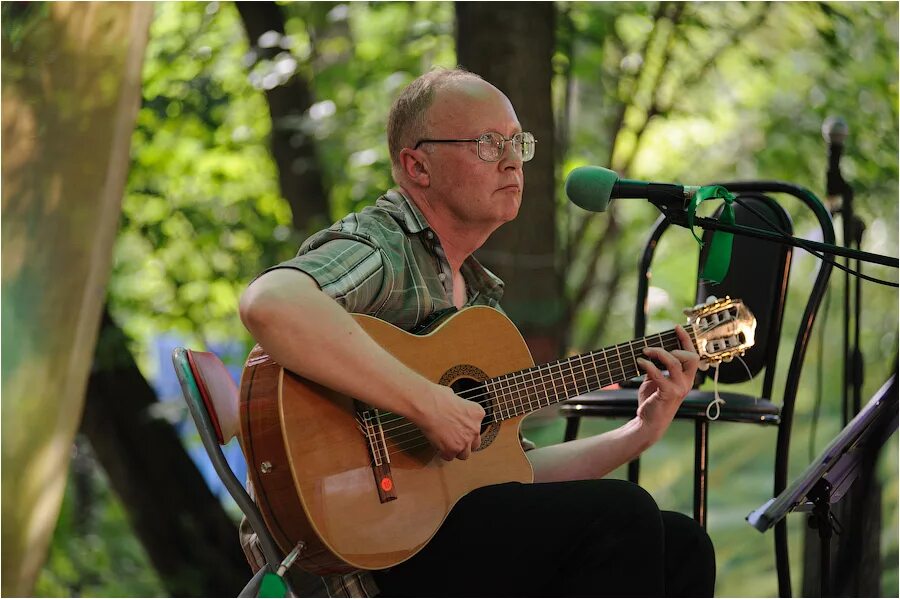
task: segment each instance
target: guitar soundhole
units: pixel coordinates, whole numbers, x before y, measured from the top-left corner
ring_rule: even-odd
[[[485,410],[485,416],[482,422],[481,431],[482,435],[487,430],[492,421],[493,406],[483,384],[479,381],[468,378],[459,378],[450,385],[456,394],[466,399],[480,404]]]
[[[488,377],[483,371],[471,365],[459,365],[448,370],[441,378],[439,383],[449,386],[460,397],[479,403],[485,409],[485,416],[482,422],[481,431],[481,444],[477,450],[484,449],[493,441],[500,429],[500,424],[494,420],[494,398],[486,389],[483,383]]]

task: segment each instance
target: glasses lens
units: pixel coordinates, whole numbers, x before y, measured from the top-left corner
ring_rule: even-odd
[[[478,157],[485,161],[492,162],[499,160],[502,154],[504,143],[503,137],[496,133],[486,133],[479,138],[478,145]]]
[[[528,132],[524,132],[515,135],[513,138],[514,147],[522,158],[523,162],[529,161],[534,157],[535,149],[535,140],[533,135]]]

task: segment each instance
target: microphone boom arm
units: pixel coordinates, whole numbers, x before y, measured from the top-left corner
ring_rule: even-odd
[[[896,268],[900,267],[900,259],[848,248],[829,243],[818,242],[795,237],[778,232],[741,225],[733,225],[722,223],[712,218],[695,216],[694,225],[706,230],[719,230],[789,245],[803,249],[813,249],[828,255],[837,255],[857,259],[862,261]],[[785,192],[795,196],[811,206],[819,218],[831,220],[830,215],[815,195],[805,188],[771,180],[770,182],[744,182],[720,184],[731,192],[752,191],[762,192],[767,191]],[[665,216],[670,223],[688,228],[686,205],[689,199],[684,197],[679,204],[673,196],[673,201],[650,200]]]

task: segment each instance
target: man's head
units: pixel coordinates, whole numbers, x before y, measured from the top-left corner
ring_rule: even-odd
[[[475,142],[425,142],[421,140],[473,140],[487,133],[496,134],[501,138],[508,139],[522,131],[515,112],[507,97],[495,87],[478,76],[462,69],[432,71],[413,81],[394,102],[388,121],[388,137],[394,180],[418,201],[427,202],[432,208],[449,212],[454,218],[468,222],[496,222],[496,226],[515,217],[519,207],[524,180],[522,169],[522,156],[513,150],[513,143],[506,141],[498,160],[484,160],[491,157]]]
[[[404,147],[412,147],[417,141],[428,137],[426,129],[426,113],[431,106],[438,91],[450,84],[465,80],[483,80],[480,76],[460,68],[455,69],[436,69],[422,75],[411,82],[395,100],[389,113],[387,130],[389,151],[392,163],[392,171],[396,180],[399,173],[399,154]]]

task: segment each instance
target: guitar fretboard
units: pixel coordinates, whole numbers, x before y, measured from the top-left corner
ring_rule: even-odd
[[[606,386],[624,382],[643,373],[636,360],[641,357],[648,359],[643,353],[644,347],[660,347],[668,351],[681,348],[675,329],[617,345],[492,378],[483,382],[484,391],[496,398],[493,421],[499,421],[525,414],[583,394],[598,390]],[[692,330],[688,327],[688,334],[696,346],[696,340]]]

